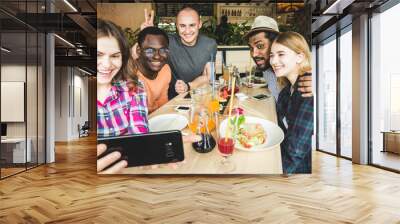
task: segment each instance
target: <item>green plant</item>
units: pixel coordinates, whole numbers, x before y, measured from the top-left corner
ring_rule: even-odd
[[[251,27],[246,20],[245,22],[237,24],[228,24],[228,26],[221,39],[222,42],[218,44],[225,45],[247,45],[247,43],[243,37],[251,28]],[[216,33],[217,27],[215,18],[212,18],[204,22],[202,28],[200,29],[201,33],[202,33],[207,36],[214,39],[217,39],[217,35]]]
[[[226,45],[247,45],[247,43],[245,39],[244,40],[244,35],[250,30],[251,26],[247,25],[247,21],[242,23],[236,24],[229,24],[229,31],[223,36],[223,40]]]
[[[161,25],[157,26],[161,28],[160,29],[164,30],[166,33],[170,34],[174,34],[176,32],[176,28],[174,24],[171,23],[166,25],[160,26]]]
[[[216,39],[217,39],[216,30],[217,25],[216,24],[216,19],[212,17],[208,20],[203,22],[202,26],[200,30],[201,33],[211,38]]]
[[[221,45],[248,45],[244,38],[244,34],[248,32],[251,28],[247,21],[242,23],[236,24],[228,24],[228,28],[221,37],[222,41]],[[204,22],[200,31],[203,34],[213,39],[217,39],[216,28],[217,30],[216,20],[215,18],[211,18]],[[122,31],[124,31],[125,35],[129,43],[132,47],[137,41],[138,35],[140,31],[140,27],[133,31],[131,28],[126,28]],[[172,34],[176,32],[175,24],[168,24],[161,27],[159,27],[168,33]]]
[[[140,33],[140,28],[138,28],[135,30],[134,30],[130,28],[127,28],[123,29],[125,35],[131,47],[137,42],[139,31]],[[175,26],[172,24],[168,24],[163,26],[159,28],[163,30],[166,31],[164,32],[171,34],[175,33]]]
[[[140,33],[140,28],[138,28],[135,30],[134,31],[130,28],[126,28],[122,31],[124,31],[125,35],[128,40],[129,43],[131,47],[137,42],[139,31]]]

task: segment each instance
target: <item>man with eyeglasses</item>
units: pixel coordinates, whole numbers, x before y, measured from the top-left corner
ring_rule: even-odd
[[[217,45],[215,40],[199,33],[202,23],[199,13],[193,7],[185,6],[177,12],[176,23],[177,34],[169,34],[170,50],[170,54],[168,59],[168,63],[171,67],[173,80],[171,80],[169,91],[169,97],[170,99],[177,95],[198,87],[209,83],[210,77],[210,62],[215,58],[217,50]],[[149,15],[145,8],[145,20],[141,25],[141,30],[145,27],[153,26],[154,12],[153,10]]]
[[[162,30],[156,27],[151,26],[143,29],[138,36],[138,46],[136,49],[136,53],[138,57],[136,60],[138,69],[138,78],[143,81],[147,97],[148,111],[150,113],[162,106],[168,101],[168,90],[171,79],[171,70],[167,62],[169,51],[168,47],[169,45],[168,35]]]

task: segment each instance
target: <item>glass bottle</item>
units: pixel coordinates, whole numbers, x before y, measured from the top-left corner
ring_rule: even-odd
[[[201,136],[201,140],[197,142],[192,143],[192,146],[196,152],[203,153],[207,153],[212,151],[216,145],[216,142],[210,131],[208,127],[209,119],[209,117],[206,111],[202,111],[200,115],[199,121],[196,134],[200,136]]]

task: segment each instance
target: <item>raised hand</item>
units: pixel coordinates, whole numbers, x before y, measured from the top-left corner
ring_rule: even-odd
[[[144,14],[145,21],[141,24],[140,29],[143,30],[144,28],[154,26],[154,10],[151,10],[151,12],[149,15],[148,13],[146,8],[145,7]]]

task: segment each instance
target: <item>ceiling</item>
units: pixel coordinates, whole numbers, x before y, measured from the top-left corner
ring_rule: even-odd
[[[55,44],[56,65],[79,66],[95,75],[95,65],[96,59],[95,55],[96,47],[96,0],[31,0],[0,0],[0,26],[2,31],[1,38],[1,44],[12,50],[8,55],[1,60],[14,60],[26,58],[29,59],[36,55],[36,51],[44,49],[44,43],[38,43],[37,35],[41,35],[45,32],[56,33]]]
[[[375,12],[375,10],[387,2],[389,0],[332,0],[328,1],[322,0],[308,0],[307,2],[311,5],[313,18],[312,19],[311,31],[313,38],[313,43],[316,44],[334,34],[338,30],[342,29],[352,23],[352,18],[357,17],[364,13],[371,12]]]

